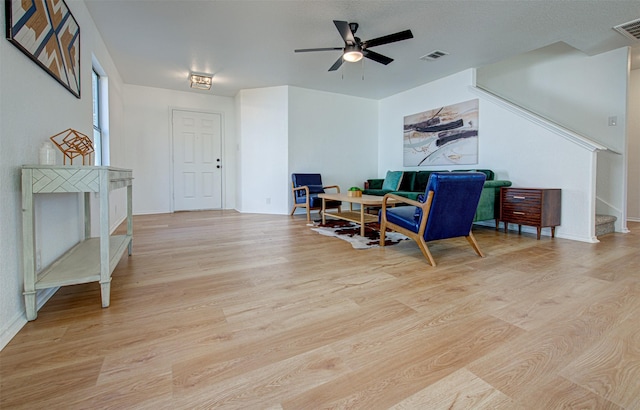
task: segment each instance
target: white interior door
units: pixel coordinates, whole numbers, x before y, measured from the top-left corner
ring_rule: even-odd
[[[214,209],[222,209],[222,164],[221,151],[222,119],[220,114],[173,110],[172,116],[173,132],[173,175],[174,211]]]

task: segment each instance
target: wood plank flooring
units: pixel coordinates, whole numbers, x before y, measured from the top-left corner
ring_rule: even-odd
[[[63,287],[0,353],[0,409],[528,409],[640,409],[640,223],[630,223],[631,233],[605,235],[598,244],[590,244],[496,230],[475,225],[474,234],[487,258],[478,258],[464,238],[431,243],[430,248],[439,266],[430,267],[413,241],[381,249],[355,250],[347,242],[313,233],[304,216],[244,215],[230,210],[134,216],[134,254],[123,257],[113,274],[111,306],[102,310],[98,283]]]

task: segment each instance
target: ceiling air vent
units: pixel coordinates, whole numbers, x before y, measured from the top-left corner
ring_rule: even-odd
[[[420,57],[420,60],[428,61],[432,61],[440,58],[444,56],[450,54],[446,52],[440,50],[436,50],[424,56]]]
[[[633,21],[619,25],[614,27],[615,30],[619,32],[623,35],[633,40],[640,40],[640,19],[638,19]]]

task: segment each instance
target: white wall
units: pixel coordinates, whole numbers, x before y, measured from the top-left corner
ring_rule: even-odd
[[[477,69],[477,85],[567,128],[587,137],[609,148],[612,152],[603,152],[598,157],[596,197],[597,201],[596,212],[617,216],[616,230],[626,232],[627,144],[627,104],[629,48],[625,47],[595,56],[588,56],[564,43],[560,42],[484,67]],[[609,120],[615,117],[615,125],[610,125]]]
[[[628,116],[628,159],[627,212],[628,220],[640,222],[640,69],[630,71],[629,99]]]
[[[339,185],[342,193],[352,186],[363,187],[365,179],[376,177],[378,121],[377,123],[378,101],[306,89],[290,87],[289,92],[289,170],[286,183],[290,186],[290,174],[304,172],[321,173],[324,185]],[[292,196],[289,191],[289,211],[293,205]]]
[[[172,211],[172,142],[171,109],[203,112],[220,113],[223,118],[223,208],[228,209],[235,208],[236,153],[235,110],[233,98],[216,96],[202,92],[187,91],[183,92],[125,84],[123,93],[124,105],[124,144],[121,154],[133,170],[134,179],[133,192],[133,213],[138,214],[166,213]],[[189,86],[185,79],[185,90]]]
[[[287,158],[288,148],[288,86],[243,90],[235,97],[238,101],[240,130],[238,137],[238,148],[239,172],[241,176],[239,202],[236,207],[240,212],[255,213],[283,214],[287,212],[287,201],[289,189],[286,183],[288,168]]]
[[[590,225],[594,192],[595,178],[592,169],[594,153],[565,139],[538,125],[469,90],[473,83],[473,70],[467,70],[445,78],[384,99],[380,101],[379,156],[378,174],[382,178],[387,170],[418,169],[414,168],[403,168],[402,133],[404,116],[480,97],[479,108],[479,163],[475,166],[466,165],[459,167],[438,166],[418,168],[425,169],[485,168],[494,170],[497,179],[510,179],[514,186],[562,188],[562,224],[556,231],[556,236],[589,242],[593,241],[593,229]],[[549,235],[549,229],[543,229],[543,235]],[[522,227],[526,231],[534,228]]]
[[[91,81],[92,53],[98,58],[109,77],[112,111],[115,115],[112,119],[112,143],[117,147],[120,143],[122,126],[118,108],[122,104],[119,91],[122,82],[83,2],[70,1],[66,2],[81,28],[81,100],[75,97],[7,40],[0,40],[0,184],[2,191],[0,198],[0,286],[0,348],[4,346],[26,322],[23,303],[21,205],[20,165],[38,163],[38,147],[51,136],[68,128],[72,128],[90,136],[92,132],[92,116]],[[81,239],[83,218],[80,195],[51,195],[38,195],[36,202],[36,245],[44,267]],[[5,33],[5,7],[0,7],[0,23]],[[62,164],[62,155],[58,153],[58,163]],[[43,295],[39,292],[39,300],[41,304]]]
[[[377,101],[288,86],[241,91],[237,97],[239,125],[239,181],[238,209],[243,212],[288,214],[292,208],[291,183],[291,172],[317,172],[322,174],[324,185],[339,185],[343,191],[352,186],[362,186],[366,178],[376,177],[377,137]]]
[[[625,152],[625,144],[626,100],[622,97],[626,92],[627,86],[626,75],[628,64],[628,48],[623,48],[590,57],[563,42],[555,44],[514,57],[489,66],[478,68],[476,79],[477,85],[578,133],[586,136],[617,152]],[[609,126],[608,119],[612,116],[617,117],[617,126]]]

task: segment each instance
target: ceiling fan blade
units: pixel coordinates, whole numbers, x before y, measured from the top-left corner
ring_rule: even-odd
[[[382,64],[387,65],[393,61],[394,61],[392,58],[385,56],[370,50],[363,50],[362,52],[364,57],[371,59],[377,62]]]
[[[413,34],[412,34],[411,30],[406,30],[400,32],[380,37],[362,42],[362,47],[365,48],[373,47],[382,45],[413,38]]]
[[[348,22],[344,21],[339,21],[333,20],[334,23],[344,41],[348,45],[355,45],[356,43],[355,39],[351,30]]]
[[[343,50],[343,48],[341,47],[330,47],[326,48],[321,48],[301,49],[297,49],[293,51],[297,53],[300,52],[307,52],[326,51],[339,50]]]
[[[343,63],[343,59],[342,54],[337,61],[332,65],[328,71],[334,71],[338,69],[342,64]]]

